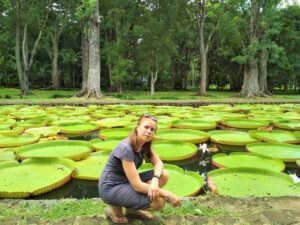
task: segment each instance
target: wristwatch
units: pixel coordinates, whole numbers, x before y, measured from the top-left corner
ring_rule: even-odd
[[[157,175],[158,174],[153,174],[153,177],[160,179],[161,176]]]

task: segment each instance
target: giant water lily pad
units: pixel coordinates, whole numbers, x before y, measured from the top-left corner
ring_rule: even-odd
[[[37,135],[40,135],[42,137],[54,136],[58,134],[61,131],[56,127],[40,127],[38,128],[33,128],[27,129],[26,128],[25,133],[29,133]]]
[[[237,128],[248,129],[252,129],[261,127],[265,127],[269,125],[269,122],[265,121],[250,119],[242,119],[238,118],[240,119],[229,119],[221,121],[222,124],[227,126],[230,127]]]
[[[110,129],[104,129],[99,132],[99,134],[100,138],[105,139],[121,139],[127,137],[133,129],[129,128],[114,128]]]
[[[40,136],[39,135],[23,134],[25,135],[12,136],[8,136],[0,135],[0,147],[16,147],[31,144],[36,142],[39,140]]]
[[[248,133],[240,131],[232,131],[220,130],[217,130],[209,132],[211,141],[220,144],[238,146],[245,146],[246,144],[253,143],[257,142],[258,140],[250,136]]]
[[[279,159],[285,162],[294,162],[299,159],[300,159],[300,146],[298,145],[291,144],[275,143],[268,143],[262,142],[260,143],[256,143],[247,145],[246,147],[248,151],[258,154],[270,157]]]
[[[50,158],[57,157],[68,158],[74,160],[80,160],[86,157],[92,150],[91,151],[91,146],[88,142],[84,141],[74,140],[70,141],[70,140],[58,140],[54,141],[51,141],[38,143],[27,146],[20,147],[20,148],[15,151],[20,159],[31,158]]]
[[[203,179],[201,175],[195,172],[189,171],[185,171],[181,168],[177,166],[168,164],[164,164],[164,168],[168,171],[169,177],[169,179],[167,183],[163,188],[164,189],[170,191],[178,196],[182,197],[187,196],[193,196],[200,192],[201,189],[204,183]],[[139,170],[142,171],[153,169],[152,164],[147,164],[142,165]]]
[[[99,140],[93,140],[89,142],[92,144],[92,148],[96,151],[111,151],[119,144],[122,139],[111,139],[103,141]]]
[[[10,151],[0,151],[0,162],[5,161],[15,161],[17,160],[15,155],[14,152]]]
[[[128,121],[123,118],[107,118],[103,119],[95,121],[96,124],[101,128],[107,128],[120,127],[124,127],[127,122],[128,124]]]
[[[12,128],[0,129],[0,135],[7,135],[11,136],[18,135],[22,134],[24,132],[24,128],[22,127],[10,127]]]
[[[73,176],[73,177],[77,179],[92,180],[99,180],[101,174],[108,159],[110,155],[110,151],[100,151],[102,152],[98,152],[89,154],[87,158],[81,161],[76,162],[75,167],[76,165],[76,171]]]
[[[300,120],[281,120],[277,121],[274,121],[273,123],[275,127],[286,129],[293,130],[300,130]]]
[[[229,154],[229,155],[222,153],[217,154],[212,157],[212,161],[213,165],[218,166],[216,167],[227,168],[245,167],[256,168],[262,168],[280,172],[284,170],[285,168],[285,164],[280,160],[267,157],[251,153],[234,152],[234,153]]]
[[[0,198],[22,198],[27,197],[31,195],[38,195],[52,190],[61,186],[71,179],[71,175],[75,167],[74,162],[70,160],[66,159],[54,159],[29,159],[25,160],[20,164],[14,161],[4,162],[0,163]]]
[[[46,122],[43,120],[31,119],[33,120],[29,120],[21,121],[16,123],[16,126],[25,128],[25,129],[29,128],[33,128],[46,126]]]
[[[196,155],[198,151],[198,147],[195,145],[191,143],[178,142],[174,141],[154,141],[152,145],[153,148],[162,160],[174,161],[179,160],[187,159],[192,157]]]
[[[164,130],[158,130],[158,131],[154,137],[154,140],[164,140],[177,141],[195,143],[200,143],[205,142],[209,139],[209,135],[205,132],[196,130],[186,129],[166,129]]]
[[[184,119],[182,120],[177,120],[172,122],[172,127],[179,128],[187,129],[204,130],[211,130],[217,127],[216,123],[212,121],[208,121],[200,119]]]
[[[300,196],[300,187],[295,186],[293,180],[289,175],[279,172],[258,168],[249,168],[246,167],[242,168],[231,168],[219,169],[211,171],[207,174],[208,178],[208,185],[213,193],[217,193],[221,195],[224,195],[236,197],[248,197],[253,196],[257,197],[274,196]]]
[[[98,126],[94,124],[86,122],[67,122],[65,123],[61,123],[57,125],[57,126],[61,133],[74,134],[78,134],[87,133],[98,129]]]
[[[272,142],[291,143],[298,143],[300,142],[300,138],[297,137],[294,133],[282,130],[275,130],[271,131],[261,130],[253,130],[249,131],[249,134],[259,140],[268,142]]]

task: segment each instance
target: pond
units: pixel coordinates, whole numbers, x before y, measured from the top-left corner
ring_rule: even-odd
[[[99,197],[97,185],[98,185],[98,181],[81,180],[77,179],[71,179],[68,183],[59,188],[41,195],[35,196],[30,197],[30,199],[50,199],[73,198],[81,199],[88,198],[97,198]],[[221,152],[228,153],[230,152],[226,151],[219,151],[216,153],[210,152],[206,152],[202,153],[200,149],[196,156],[186,160],[174,161],[165,161],[164,163],[176,165],[182,168],[187,171],[192,171],[199,172],[205,181],[208,173],[210,171],[217,168],[213,165],[211,159],[213,155]],[[292,177],[295,182],[300,182],[300,171],[295,163],[286,163],[285,173]],[[83,136],[73,135],[65,135],[71,140],[84,140],[88,141],[93,139],[98,138],[99,131],[95,131],[87,134]],[[208,189],[207,184],[205,183],[199,195],[205,194]],[[211,144],[209,141],[208,146],[209,148]]]
[[[184,107],[141,105],[90,105],[86,107],[67,106],[4,106],[0,110],[0,161],[16,160],[16,155],[20,161],[27,158],[60,157],[70,158],[59,161],[59,165],[51,166],[56,170],[51,174],[58,174],[62,170],[61,165],[65,163],[69,165],[69,176],[75,168],[85,170],[85,176],[76,172],[75,176],[92,179],[97,179],[99,169],[93,171],[91,176],[90,167],[97,168],[102,166],[107,155],[104,150],[111,149],[119,142],[115,140],[127,136],[143,113],[149,113],[158,117],[158,131],[154,137],[155,149],[166,160],[181,159],[181,161],[164,161],[168,164],[177,165],[178,167],[170,166],[173,174],[179,173],[180,179],[173,177],[167,185],[166,189],[172,186],[181,190],[191,189],[190,184],[188,189],[177,184],[187,184],[181,180],[190,181],[192,176],[198,188],[191,193],[185,193],[179,196],[188,196],[195,193],[205,182],[200,195],[212,189],[214,182],[221,179],[230,181],[216,184],[220,188],[219,184],[224,185],[223,190],[232,188],[244,196],[257,195],[251,191],[257,189],[257,182],[266,183],[263,176],[267,176],[269,180],[268,185],[263,185],[267,190],[256,196],[273,195],[272,189],[275,185],[277,189],[274,196],[281,196],[290,193],[300,195],[300,187],[299,168],[295,161],[300,165],[300,106],[291,104],[283,105],[226,105],[222,104],[197,107]],[[215,161],[217,153],[227,153],[247,150],[254,155],[259,155],[259,164],[268,169],[265,165],[268,160],[277,165],[277,170],[260,171],[256,169],[240,170],[217,169],[214,165],[223,166]],[[31,198],[45,199],[68,198],[89,198],[98,197],[97,181],[89,181],[72,178],[69,182],[57,189]],[[12,181],[17,189],[27,182],[24,175],[18,175],[25,179],[20,185],[16,181],[21,179],[11,179],[16,173],[7,174],[7,170],[15,171],[19,164],[15,161],[3,163],[0,170],[1,176],[6,176],[8,183],[2,182],[0,188],[10,191]],[[43,169],[49,166],[49,160],[38,159],[29,161],[29,167],[33,165]],[[220,148],[216,153],[197,150],[198,143],[207,143],[209,149]],[[27,174],[41,178],[34,181],[45,180],[45,175],[40,170],[31,170]],[[243,184],[251,184],[242,190],[251,190],[248,193],[240,193],[240,184],[231,181],[242,182],[237,177],[243,177]],[[253,167],[252,160],[236,164],[232,166],[247,167]],[[229,158],[233,155],[240,157],[243,153],[224,155],[223,159]],[[229,173],[230,179],[221,178],[223,173]],[[30,183],[25,187],[29,189],[36,184]],[[32,191],[23,191],[19,193],[25,193],[27,197]],[[25,160],[25,167],[18,167],[22,173],[27,164]],[[189,173],[182,173],[181,168],[186,171],[194,171]],[[75,163],[69,159],[82,161]],[[106,140],[100,142],[99,137]],[[52,182],[47,174],[48,182]],[[280,192],[282,186],[285,192]],[[89,154],[93,150],[98,152]],[[193,156],[187,160],[182,159]],[[273,177],[277,179],[275,183]]]

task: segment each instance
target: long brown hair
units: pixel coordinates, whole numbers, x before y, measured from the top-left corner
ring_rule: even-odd
[[[143,119],[145,118],[153,120],[156,124],[155,133],[156,131],[157,125],[157,121],[156,117],[154,117],[148,114],[144,114],[144,115],[140,117],[137,123],[137,124],[134,129],[128,137],[129,138],[129,142],[135,151],[136,150],[137,150],[139,142],[138,143],[138,138],[137,127],[141,124]],[[152,154],[152,140],[150,141],[145,143],[142,147],[142,152],[141,152],[143,156],[149,159],[151,158]]]

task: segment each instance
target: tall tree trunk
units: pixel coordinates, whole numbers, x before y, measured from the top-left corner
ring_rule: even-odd
[[[82,20],[81,22],[82,34],[81,42],[82,58],[82,84],[81,91],[74,96],[75,97],[80,97],[84,96],[87,92],[87,80],[88,76],[89,60],[89,47],[88,30],[86,25],[86,20]]]
[[[24,82],[23,76],[24,76],[21,62],[20,51],[20,11],[20,5],[19,0],[16,0],[16,42],[15,51],[16,63],[18,75],[19,82],[21,90],[21,94],[23,95],[29,91],[29,87],[26,86]]]
[[[267,71],[267,64],[269,56],[269,53],[266,47],[266,44],[264,38],[262,38],[260,42],[261,51],[259,56],[260,61],[259,62],[259,75],[258,79],[259,83],[259,87],[261,95],[271,96],[272,95],[270,91],[268,90],[267,81],[268,72]]]
[[[58,90],[60,87],[59,81],[58,68],[58,41],[59,37],[55,34],[54,34],[51,39],[52,39],[52,85],[55,90]]]
[[[150,82],[151,88],[151,95],[154,95],[155,89],[155,84],[157,80],[158,76],[159,69],[158,68],[158,62],[156,57],[155,64],[155,72],[151,72],[151,84]]]
[[[99,6],[99,2],[100,1],[96,0],[94,4],[95,4],[95,10],[93,15],[91,18],[89,29],[89,67],[88,71],[87,88],[87,92],[85,96],[86,97],[92,97],[101,98],[100,79],[100,50],[99,41],[100,43],[99,37],[100,27]]]
[[[260,96],[260,93],[258,81],[258,48],[257,50],[252,52],[249,56],[248,65],[247,69],[245,70],[243,86],[241,92],[237,95],[240,97],[245,97],[250,98]],[[249,46],[258,41],[259,39],[258,35],[259,35],[258,25],[259,21],[259,17],[260,9],[258,0],[251,0],[251,7],[250,28],[250,33]]]
[[[204,41],[204,27],[206,12],[205,8],[206,0],[196,0],[197,25],[198,29],[199,43],[199,49],[201,64],[201,80],[200,84],[199,95],[203,96],[206,94],[207,72],[207,60],[206,49]],[[200,16],[199,14],[199,9],[201,12]],[[201,3],[198,2],[201,1]]]

